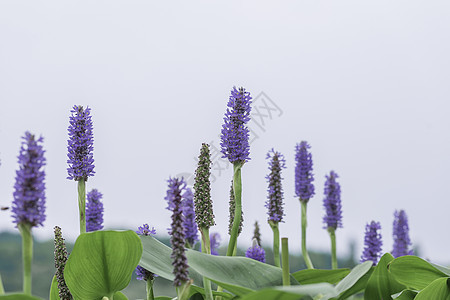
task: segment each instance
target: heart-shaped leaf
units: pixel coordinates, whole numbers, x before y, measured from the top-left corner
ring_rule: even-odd
[[[381,258],[374,270],[367,283],[365,290],[365,300],[392,299],[391,295],[399,292],[406,288],[405,286],[396,281],[392,275],[388,271],[388,266],[389,262],[393,261],[394,257],[389,253],[385,253]]]
[[[414,299],[417,300],[428,300],[433,299],[446,300],[450,300],[450,278],[439,278],[435,280],[432,283],[426,287],[421,291],[420,291]]]
[[[371,274],[372,270],[372,261],[366,261],[354,267],[348,275],[336,285],[336,289],[339,295],[340,295],[338,299],[345,299],[352,295],[357,293],[364,289]]]
[[[142,244],[137,234],[132,231],[96,231],[82,234],[78,237],[66,264],[64,272],[65,281],[74,299],[101,299],[105,296],[110,298],[117,292],[123,289],[129,284],[133,272],[137,265],[142,254]]]
[[[421,290],[428,286],[430,283],[439,278],[448,277],[447,275],[437,268],[431,264],[420,258],[415,256],[402,256],[393,260],[388,266],[389,271],[398,282],[404,285],[410,289],[417,290]]]
[[[293,277],[301,284],[323,283],[324,282],[334,284],[341,280],[350,273],[350,269],[345,268],[341,269],[334,270],[312,269],[307,269],[301,270],[292,274]]]
[[[304,296],[317,297],[316,299],[329,299],[330,297],[337,296],[337,293],[333,285],[326,283],[318,283],[316,284],[312,284],[297,286],[285,286],[268,288],[253,292],[248,293],[240,298],[240,300],[276,300],[280,299],[287,300],[295,300],[299,299]]]

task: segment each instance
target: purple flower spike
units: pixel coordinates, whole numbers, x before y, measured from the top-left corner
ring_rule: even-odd
[[[103,228],[103,204],[101,200],[103,196],[97,189],[93,189],[87,194],[86,215],[86,232],[90,232],[104,229]]]
[[[300,201],[308,202],[310,198],[314,195],[314,187],[313,183],[314,179],[312,172],[313,163],[312,162],[312,156],[309,152],[310,145],[306,141],[302,141],[301,143],[296,145],[296,151],[295,186],[295,190],[296,196],[300,197]]]
[[[268,208],[268,213],[269,217],[268,220],[276,223],[281,222],[284,214],[283,209],[283,191],[281,181],[283,179],[281,176],[281,172],[283,168],[286,168],[285,163],[285,158],[281,153],[277,152],[272,149],[268,153],[266,159],[269,159],[269,167],[270,173],[266,177],[269,185],[268,190],[268,200],[265,205],[266,208]]]
[[[214,255],[218,255],[218,249],[220,245],[221,238],[219,233],[211,233],[210,236],[210,242],[211,254]]]
[[[248,248],[246,252],[246,257],[249,258],[265,263],[265,250],[261,247],[259,246],[257,241],[254,239],[252,247]]]
[[[372,261],[374,266],[376,265],[381,255],[382,247],[382,235],[377,231],[381,230],[381,226],[379,222],[372,221],[371,223],[366,225],[365,232],[365,238],[364,242],[365,246],[361,258],[361,262],[368,261]]]
[[[227,158],[232,163],[238,162],[243,163],[249,160],[249,130],[246,124],[250,120],[251,102],[251,98],[250,93],[245,91],[242,87],[238,90],[234,86],[227,106],[229,107],[225,113],[224,122],[221,133],[221,151],[223,155],[223,158]]]
[[[329,177],[327,174],[324,191],[325,197],[323,201],[326,212],[326,214],[323,219],[326,226],[325,229],[330,228],[337,229],[337,227],[342,228],[342,216],[341,197],[341,193],[340,184],[335,180],[340,176],[333,171],[331,171]]]
[[[44,152],[42,145],[43,141],[42,137],[36,140],[33,134],[26,132],[22,142],[18,158],[19,168],[16,172],[16,181],[14,185],[12,212],[13,222],[17,224],[28,224],[32,227],[42,226],[46,218],[45,213],[45,173],[43,169],[46,163]]]
[[[186,241],[192,248],[198,240],[198,229],[197,225],[195,221],[194,202],[194,196],[190,188],[186,188],[186,190],[183,196],[182,207],[184,218],[184,230]]]
[[[183,179],[173,178],[168,179],[169,187],[165,198],[168,202],[168,209],[172,211],[172,220],[170,234],[171,234],[172,256],[173,274],[175,275],[174,284],[176,286],[181,286],[182,282],[187,282],[189,279],[187,259],[185,253],[185,242],[184,219],[182,208],[182,195],[185,190],[186,184]]]
[[[137,275],[136,279],[138,280],[142,280],[146,281],[149,280],[153,280],[157,275],[149,271],[142,267],[143,266],[138,265],[135,270],[136,275]],[[145,236],[148,236],[156,234],[156,230],[152,227],[151,231],[148,224],[143,224],[143,226],[138,227],[138,231],[136,231],[137,234]]]
[[[395,258],[406,255],[415,255],[412,249],[410,250],[408,249],[411,245],[409,234],[408,218],[404,210],[395,211],[394,216],[393,231],[394,243],[393,247],[392,254]]]
[[[142,224],[144,225],[137,228],[139,229],[135,232],[140,235],[147,236],[156,234],[156,231],[153,226],[151,230],[150,229],[148,224]]]
[[[68,179],[73,179],[77,181],[82,180],[87,181],[88,177],[94,175],[93,142],[93,126],[89,107],[83,110],[83,106],[74,106],[71,112],[70,120],[68,130],[69,134],[68,147],[68,158],[67,163],[69,164],[68,173]]]

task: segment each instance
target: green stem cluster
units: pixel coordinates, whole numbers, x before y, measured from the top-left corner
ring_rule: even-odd
[[[191,281],[183,282],[177,289],[177,299],[180,300],[185,300],[189,299],[189,295],[190,285],[192,284],[192,280],[189,280]]]
[[[307,202],[305,201],[300,201],[301,205],[301,220],[302,240],[302,254],[305,261],[305,263],[308,269],[314,269],[314,267],[308,253],[306,246],[306,238],[307,218]]]
[[[18,227],[22,237],[22,248],[23,270],[24,268],[23,277],[23,292],[26,294],[31,295],[32,285],[31,268],[33,252],[33,240],[31,230],[31,225],[22,223],[19,223]]]
[[[328,226],[328,231],[330,236],[331,242],[331,253],[332,265],[332,269],[337,269],[338,267],[336,252],[336,241],[335,228],[329,227]]]
[[[201,228],[200,231],[201,231],[202,239],[202,252],[206,254],[211,254],[210,242],[209,233],[209,228]],[[211,285],[211,281],[205,277],[203,277],[203,283],[205,291],[205,294],[206,300],[213,300],[212,290]]]
[[[154,280],[149,278],[146,282],[146,288],[147,300],[154,300],[153,286]]]
[[[79,207],[80,227],[80,234],[85,233],[86,233],[86,217],[85,213],[86,199],[85,201],[86,196],[85,185],[85,180],[81,178],[78,182],[78,203]]]
[[[283,286],[289,286],[290,284],[290,279],[289,260],[288,240],[288,238],[283,238],[281,239],[282,247],[282,276]]]
[[[234,250],[237,244],[237,238],[239,234],[239,228],[241,219],[242,211],[242,204],[241,199],[242,193],[241,170],[243,163],[241,162],[235,162],[234,166],[233,187],[235,200],[235,214],[229,242],[227,251],[226,256],[233,256]]]
[[[274,265],[278,267],[281,267],[280,262],[280,254],[279,250],[280,246],[280,240],[279,233],[278,222],[269,221],[269,224],[272,229],[273,233],[273,247],[274,261]]]

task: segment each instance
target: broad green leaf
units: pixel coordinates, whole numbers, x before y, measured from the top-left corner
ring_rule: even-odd
[[[188,260],[190,278],[194,280],[194,284],[198,286],[202,286],[202,276],[206,277],[227,290],[238,295],[242,295],[254,290],[268,287],[282,285],[282,269],[244,257],[229,257],[208,255],[192,250],[188,249],[186,253]],[[174,279],[172,272],[172,262],[170,256],[173,250],[150,236],[142,236],[141,238],[144,249],[142,257],[139,264],[148,270],[160,276],[170,280]],[[295,279],[291,276],[291,284],[294,285],[298,284]]]
[[[333,270],[313,269],[309,269],[301,270],[292,274],[293,277],[301,284],[323,283],[324,282],[334,284],[341,280],[350,273],[350,269],[345,268],[341,269]]]
[[[53,277],[50,289],[49,298],[51,300],[60,300],[58,287],[57,286],[57,280],[56,276],[57,275],[53,276]]]
[[[372,270],[372,261],[366,261],[354,267],[347,276],[336,285],[336,289],[339,295],[339,299],[345,299],[352,295],[357,293],[364,289],[371,274]]]
[[[192,250],[187,250],[187,256],[189,265],[196,270],[196,271],[227,290],[240,296],[251,291],[269,287],[282,285],[282,272],[281,268],[276,267],[245,257],[233,257],[208,255]],[[291,275],[291,285],[298,285],[298,283]]]
[[[114,298],[112,299],[117,300],[128,300],[128,298],[121,292],[117,292],[114,294]]]
[[[429,285],[417,294],[417,296],[413,299],[418,300],[429,300],[433,299],[446,300],[450,300],[450,278],[439,278],[435,280]]]
[[[421,290],[423,289],[436,279],[449,276],[444,273],[431,264],[420,258],[415,256],[402,256],[395,259],[390,263],[388,267],[389,271],[393,276],[399,283],[403,284],[410,289],[417,290]]]
[[[42,300],[44,299],[35,296],[31,296],[26,294],[20,293],[5,293],[7,294],[0,295],[0,299],[3,300]]]
[[[416,291],[405,289],[407,290],[404,290],[399,293],[392,295],[392,298],[396,300],[413,300],[417,294],[417,292]]]
[[[287,300],[295,300],[299,299],[304,296],[317,297],[317,299],[328,299],[333,296],[337,296],[337,293],[333,285],[326,283],[316,283],[318,284],[313,284],[297,286],[285,286],[268,288],[253,292],[248,293],[240,298],[240,300],[276,300],[280,299]],[[319,297],[321,296],[326,298]]]
[[[6,294],[5,293],[2,281],[1,274],[0,275],[0,295]]]
[[[431,265],[448,276],[449,278],[450,276],[450,269],[436,264],[432,263],[429,264]]]
[[[101,299],[105,296],[111,298],[114,293],[123,289],[129,284],[132,274],[136,267],[142,254],[142,245],[140,240],[136,233],[132,231],[95,231],[82,234],[78,237],[66,264],[64,272],[64,277],[74,299]]]
[[[364,298],[366,300],[376,300],[383,299],[385,300],[392,299],[391,295],[399,292],[406,288],[405,286],[397,282],[393,277],[388,271],[388,264],[395,258],[389,253],[385,253],[381,258],[374,270],[368,281],[365,289]]]
[[[204,295],[205,295],[205,292],[203,288],[193,285],[191,285],[190,288],[190,294],[193,295],[193,294],[198,293]],[[225,292],[219,292],[212,290],[213,296],[221,296],[223,300],[224,299],[229,299],[233,298],[233,295],[230,294]]]
[[[142,242],[143,248],[143,253],[139,265],[159,276],[172,281],[174,280],[172,261],[171,257],[172,249],[151,236],[140,236]],[[194,280],[194,284],[198,286],[203,286],[203,277],[199,274],[190,266],[189,269],[189,277]]]
[[[173,298],[172,297],[164,296],[158,296],[160,297],[155,297],[155,300],[172,300]]]

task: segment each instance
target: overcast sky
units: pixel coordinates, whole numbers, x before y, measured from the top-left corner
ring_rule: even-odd
[[[420,247],[422,255],[436,262],[448,263],[450,242],[446,230],[448,226],[450,167],[449,113],[450,79],[450,1],[275,1],[5,1],[0,1],[0,205],[10,206],[21,138],[27,130],[44,137],[46,153],[47,219],[44,227],[33,229],[39,238],[51,238],[54,225],[60,225],[68,239],[75,239],[78,233],[77,183],[67,179],[67,130],[71,107],[77,104],[91,107],[94,126],[94,154],[96,175],[88,180],[87,189],[98,188],[104,195],[106,228],[135,228],[147,222],[162,234],[170,225],[170,215],[164,198],[169,176],[193,173],[202,141],[219,147],[219,135],[231,87],[243,85],[254,97],[252,128],[251,159],[242,170],[245,227],[238,244],[250,247],[254,220],[261,222],[263,243],[271,244],[272,236],[264,206],[267,196],[267,151],[273,148],[286,156],[287,168],[284,172],[285,222],[280,225],[281,236],[289,237],[290,249],[300,251],[300,203],[294,196],[295,144],[305,139],[312,145],[316,193],[308,205],[308,242],[310,250],[328,250],[330,241],[322,222],[324,176],[331,170],[338,172],[342,189],[343,227],[337,231],[338,255],[347,253],[350,241],[355,239],[359,256],[362,249],[365,224],[373,220],[382,222],[383,251],[392,251],[392,222],[395,209],[404,209],[409,217],[412,242]],[[210,230],[219,232],[227,244],[229,187],[233,167],[214,159],[212,193],[217,225]],[[0,212],[0,230],[15,231],[10,212]]]

